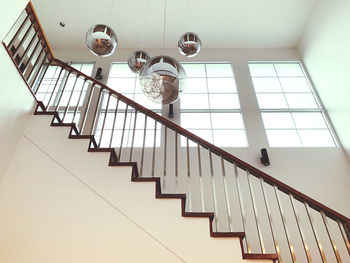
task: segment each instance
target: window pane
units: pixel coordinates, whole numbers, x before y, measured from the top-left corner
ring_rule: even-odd
[[[207,93],[207,88],[206,79],[204,78],[187,78],[186,81],[186,86],[184,92],[185,93]]]
[[[199,128],[210,129],[211,127],[210,114],[208,113],[182,113],[181,116],[181,125],[182,127],[191,129],[192,128]]]
[[[135,73],[132,72],[129,68],[127,63],[113,63],[110,70],[109,77],[135,77]]]
[[[123,94],[126,93],[132,93],[134,92],[135,82],[135,78],[109,78],[107,84],[107,86],[118,92]]]
[[[186,63],[182,64],[186,72],[186,76],[189,77],[206,77],[205,64],[189,64]]]
[[[210,129],[206,130],[198,130],[190,129],[189,131],[193,133],[203,139],[211,143],[212,143],[212,131]],[[184,140],[184,144],[183,142],[182,145],[186,146],[186,140]],[[183,136],[181,136],[181,137],[185,139]],[[190,143],[192,142],[190,141],[189,141]]]
[[[303,146],[310,147],[334,147],[335,145],[331,135],[329,131],[327,130],[299,130],[299,132],[303,145]]]
[[[270,147],[301,147],[301,145],[299,137],[296,130],[266,130],[267,135]]]
[[[233,77],[233,73],[232,69],[231,64],[227,63],[223,64],[213,64],[209,63],[211,64],[206,64],[207,73],[207,77]]]
[[[282,90],[280,86],[280,84],[277,78],[252,78],[255,90],[257,93],[262,92],[282,92]]]
[[[271,128],[272,129],[295,128],[293,121],[293,120],[290,113],[262,113],[262,116],[265,128],[267,129]]]
[[[289,108],[305,108],[316,109],[319,107],[318,106],[312,94],[313,93],[287,93],[285,95],[288,102]]]
[[[208,85],[209,93],[236,93],[237,91],[235,83],[235,80],[232,78],[209,78],[208,81]]]
[[[311,92],[310,88],[306,79],[307,78],[301,77],[302,78],[296,77],[292,78],[280,78],[280,81],[282,85],[284,92]]]
[[[89,76],[91,76],[93,70],[94,64],[90,64],[90,63],[88,64],[84,63],[83,65],[82,63],[82,67],[80,71]]]
[[[305,128],[322,128],[327,129],[327,126],[325,121],[323,117],[321,112],[317,112],[315,113],[292,113],[293,115],[294,120],[297,127],[302,129]]]
[[[226,128],[243,129],[244,127],[241,113],[213,113],[211,114],[212,120],[213,129],[222,128]]]
[[[278,76],[304,76],[303,72],[299,64],[300,63],[284,63],[280,64],[275,64],[275,66]]]
[[[182,110],[183,109],[209,109],[208,96],[207,94],[187,94],[183,96],[180,101]]]
[[[134,99],[136,102],[149,109],[161,109],[163,105],[154,103],[143,94],[135,94]]]
[[[244,130],[213,130],[214,142],[215,145],[221,147],[246,147],[248,146],[246,136]]]
[[[237,94],[210,94],[209,96],[210,104],[210,108],[213,109],[239,109],[240,107],[238,96]]]
[[[273,64],[249,64],[249,66],[250,72],[252,77],[269,77],[276,76],[276,74]]]
[[[284,94],[257,94],[257,97],[259,105],[261,109],[273,109],[280,108],[284,109],[289,107],[288,106],[283,95]]]

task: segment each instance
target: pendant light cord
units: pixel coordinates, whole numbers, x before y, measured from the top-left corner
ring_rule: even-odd
[[[113,0],[111,6],[110,7],[108,20],[110,21],[111,16],[115,1],[116,0]]]
[[[165,39],[166,23],[166,14],[167,4],[167,0],[165,0],[164,9],[164,19],[163,23],[164,21],[163,25],[164,23],[163,32],[163,57],[165,54]]]
[[[148,8],[149,0],[146,0],[146,9],[144,17],[143,29],[143,33],[141,45],[141,50],[143,50],[145,37],[146,21],[146,20],[148,16]]]
[[[188,32],[190,32],[190,19],[189,4],[189,0],[187,0],[187,18],[188,28]]]

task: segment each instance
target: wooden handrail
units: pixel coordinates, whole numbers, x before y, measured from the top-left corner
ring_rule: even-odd
[[[260,170],[245,162],[231,154],[199,137],[185,129],[141,105],[119,93],[102,83],[70,66],[58,59],[54,58],[52,61],[52,65],[56,65],[62,67],[73,74],[80,76],[90,81],[96,85],[101,86],[101,88],[108,91],[119,98],[123,102],[137,110],[154,119],[158,122],[164,125],[178,133],[188,138],[214,153],[222,157],[229,162],[235,164],[240,168],[247,171],[254,176],[258,178],[262,178],[265,182],[273,186],[277,186],[278,189],[287,194],[291,194],[296,199],[307,204],[314,209],[318,211],[323,211],[329,217],[335,220],[339,220],[346,224],[350,230],[350,219],[313,199],[280,181],[274,178]]]

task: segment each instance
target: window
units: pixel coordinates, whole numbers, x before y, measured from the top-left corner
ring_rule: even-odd
[[[181,108],[181,126],[202,138],[220,147],[247,147],[247,141],[236,86],[231,64],[229,63],[183,63],[187,76],[186,88],[180,100]],[[185,145],[185,141],[182,141],[181,145]]]
[[[249,63],[249,67],[264,125],[268,140],[271,147],[335,147],[336,143],[334,138],[327,123],[323,110],[318,102],[314,92],[299,62],[289,62],[267,63]]]

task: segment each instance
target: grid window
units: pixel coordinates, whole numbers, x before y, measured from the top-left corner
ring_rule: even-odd
[[[281,62],[279,63],[249,63],[249,67],[254,87],[269,143],[271,147],[335,147],[336,143],[328,125],[322,109],[316,98],[315,94],[309,83],[307,78],[299,62]]]
[[[181,126],[202,138],[220,147],[247,147],[247,142],[240,106],[237,90],[231,64],[229,63],[183,63],[187,76],[186,83],[186,87],[180,101],[181,107]],[[186,145],[184,138],[181,143],[182,147]]]
[[[154,103],[147,98],[142,92],[141,90],[138,76],[130,70],[127,63],[112,63],[108,79],[107,86],[111,88],[125,96],[147,108],[156,112],[161,112],[162,105]]]

